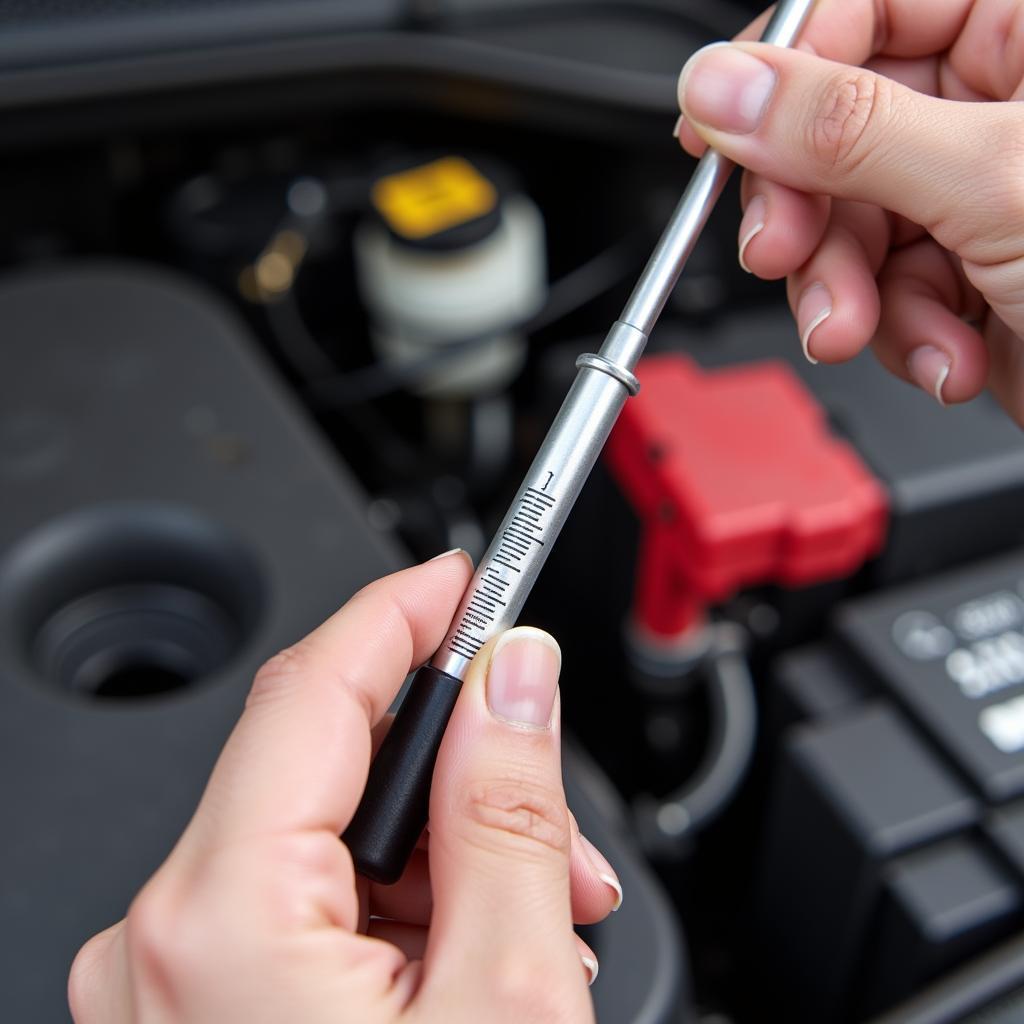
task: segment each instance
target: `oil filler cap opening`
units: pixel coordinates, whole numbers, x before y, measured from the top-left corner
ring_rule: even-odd
[[[92,700],[132,699],[179,691],[205,681],[230,662],[254,635],[265,597],[261,575],[252,553],[229,530],[188,508],[160,504],[128,503],[87,508],[52,520],[28,534],[5,557],[0,575],[0,646],[11,648],[31,680],[61,693]]]

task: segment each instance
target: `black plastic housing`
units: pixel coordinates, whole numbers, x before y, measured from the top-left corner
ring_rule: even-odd
[[[1019,930],[1024,919],[1024,593],[1024,552],[1018,551],[841,605],[834,615],[832,642],[789,652],[776,663],[769,692],[772,770],[752,905],[752,973],[793,1023],[862,1021],[911,996]],[[948,1002],[946,1021],[964,1020]]]
[[[160,268],[127,262],[78,261],[65,267],[0,276],[0,718],[0,802],[5,818],[0,853],[0,915],[11,936],[0,964],[3,1021],[68,1024],[67,975],[74,953],[88,937],[117,921],[181,835],[262,660],[305,635],[366,583],[408,560],[390,534],[370,527],[365,494],[260,356],[246,328],[212,293]],[[692,1022],[684,947],[665,895],[636,851],[623,810],[602,773],[569,749],[563,762],[567,796],[582,829],[612,862],[628,895],[623,907],[586,936],[603,965],[592,991],[600,1020],[665,1024]],[[425,694],[439,737],[458,683],[430,677]],[[432,742],[408,745],[420,784],[429,784]],[[417,737],[424,726],[413,702],[404,716]],[[434,702],[444,692],[447,711]]]
[[[66,1022],[66,974],[78,945],[125,914],[132,897],[165,858],[193,812],[215,759],[238,715],[260,662],[304,636],[368,581],[401,567],[403,555],[389,534],[369,527],[364,494],[260,356],[242,322],[209,292],[174,274],[138,263],[85,261],[68,266],[0,277],[0,751],[0,803],[4,817],[0,856],[0,914],[10,935],[0,969],[4,1021]]]

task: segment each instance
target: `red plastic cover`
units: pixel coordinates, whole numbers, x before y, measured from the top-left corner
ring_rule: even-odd
[[[613,471],[645,525],[636,611],[642,623],[655,633],[670,634],[682,631],[704,604],[721,601],[743,586],[774,582],[797,587],[848,576],[882,547],[888,519],[886,493],[850,445],[832,435],[823,410],[793,372],[783,363],[767,362],[706,371],[684,357],[675,355],[648,358],[639,365],[640,395],[627,403],[606,450]]]

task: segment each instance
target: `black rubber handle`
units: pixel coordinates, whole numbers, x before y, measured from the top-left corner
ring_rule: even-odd
[[[427,822],[431,779],[439,747],[462,685],[460,680],[428,665],[417,672],[384,741],[371,765],[366,789],[354,817],[342,837],[351,853],[357,872],[379,883],[392,884],[400,877]]]

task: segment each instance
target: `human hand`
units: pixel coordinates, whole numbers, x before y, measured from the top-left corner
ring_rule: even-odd
[[[787,277],[788,297],[808,359],[830,363],[848,360],[869,343],[888,370],[948,403],[968,401],[987,385],[1018,424],[1024,423],[1024,106],[1006,101],[1024,98],[1024,5],[1002,0],[820,0],[794,51],[748,42],[702,49],[687,63],[680,77],[680,141],[695,156],[709,144],[747,169],[742,184],[741,265],[766,280]],[[740,41],[759,37],[767,14],[739,35]]]
[[[269,661],[257,676],[243,714],[224,748],[195,815],[170,856],[135,899],[125,919],[90,940],[75,958],[68,987],[76,1024],[280,1022],[378,1024],[401,1020],[455,1024],[466,1022],[590,1021],[594,1018],[586,984],[597,972],[595,956],[573,932],[573,923],[594,923],[616,908],[622,894],[610,865],[581,837],[565,804],[559,762],[558,646],[545,633],[517,628],[492,641],[473,662],[444,740],[434,775],[429,831],[399,882],[386,888],[355,877],[351,856],[338,838],[355,811],[365,784],[372,748],[387,727],[385,713],[410,668],[422,663],[440,644],[472,571],[468,558],[459,551],[370,584],[309,637]]]

